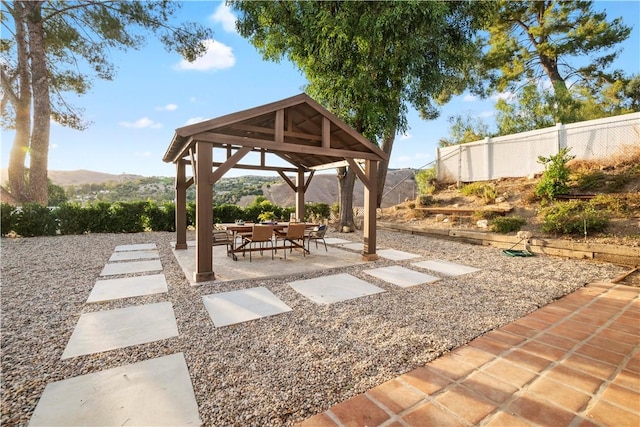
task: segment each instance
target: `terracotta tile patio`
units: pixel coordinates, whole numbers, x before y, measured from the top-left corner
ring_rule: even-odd
[[[593,283],[510,324],[486,334],[427,364],[354,397],[302,422],[299,426],[490,426],[640,426],[640,288],[610,283]]]

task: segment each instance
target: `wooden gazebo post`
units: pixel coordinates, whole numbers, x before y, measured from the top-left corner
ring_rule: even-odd
[[[365,185],[364,204],[365,204],[364,227],[363,233],[364,241],[363,257],[367,260],[374,260],[378,258],[376,254],[376,217],[378,185],[377,184],[377,174],[378,162],[373,160],[366,160],[364,173],[366,178]]]
[[[187,191],[185,165],[183,161],[179,160],[176,164],[176,173],[175,188],[176,192],[175,209],[176,243],[175,248],[176,250],[187,249],[186,234],[187,223],[186,206],[186,189]]]
[[[304,170],[301,168],[298,169],[296,184],[296,216],[300,222],[304,221],[305,211],[305,177]]]
[[[194,274],[195,283],[215,279],[215,275],[213,271],[212,246],[213,206],[212,196],[213,186],[211,182],[213,155],[213,148],[211,144],[206,142],[197,141],[195,145],[196,159],[195,171],[196,195],[196,267]]]

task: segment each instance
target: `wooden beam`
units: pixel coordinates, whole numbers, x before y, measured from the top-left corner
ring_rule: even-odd
[[[307,191],[311,181],[315,173],[316,172],[312,170],[304,186],[304,191],[306,194],[306,190]]]
[[[278,173],[285,182],[286,183],[288,184],[291,189],[295,192],[297,191],[297,188],[295,184],[285,175],[283,171],[278,171]]]
[[[278,143],[271,141],[247,137],[241,137],[229,135],[213,133],[205,133],[194,136],[195,140],[199,141],[226,144],[236,144],[242,146],[246,146],[264,148],[270,151],[278,151],[316,155],[339,158],[348,158],[380,161],[387,156],[383,157],[371,152],[365,152],[335,149],[327,149],[321,147],[287,143]]]
[[[284,126],[285,128],[284,119],[284,109],[279,109],[276,111],[275,122],[275,128],[274,141],[277,143],[284,143]]]
[[[186,184],[185,188],[188,188],[195,183],[194,177],[190,177],[187,181],[186,179],[185,186]]]
[[[209,181],[212,185],[216,182],[227,172],[236,165],[238,161],[251,151],[251,147],[244,147],[239,150],[230,157],[221,165],[213,172],[210,175]]]
[[[322,123],[322,147],[325,148],[330,148],[330,140],[331,142],[330,133],[330,126],[331,122],[328,118],[323,116]]]
[[[192,147],[189,149],[190,161],[192,169],[192,173],[193,177],[197,180],[196,160],[195,153],[195,147]]]
[[[195,282],[207,281],[215,279],[215,275],[213,271],[212,247],[213,204],[212,189],[212,185],[209,178],[211,170],[212,156],[212,149],[211,145],[205,142],[196,142],[196,151],[198,159],[196,164],[197,168],[196,183],[196,268],[194,272],[194,278]]]
[[[234,130],[238,130],[242,131],[258,133],[266,135],[275,135],[275,130],[271,128],[267,128],[253,125],[239,125],[233,127]],[[321,135],[298,132],[293,131],[289,130],[284,130],[284,138],[293,138],[309,140],[316,141],[321,141],[322,138]],[[287,121],[290,123],[290,120]]]
[[[364,239],[364,244],[363,257],[368,260],[373,260],[377,259],[376,251],[377,247],[376,240],[376,221],[377,199],[377,170],[378,162],[369,160],[365,164],[365,172],[367,180],[370,184],[365,190],[364,199],[365,208],[363,233]]]
[[[365,173],[355,160],[347,158],[346,160],[357,175],[358,177],[363,183],[366,188],[370,190],[370,182]]]
[[[237,169],[255,170],[276,172],[280,171],[289,172],[297,172],[298,168],[289,167],[267,166],[252,165],[246,164],[242,164],[238,163],[232,168]],[[219,162],[213,162],[211,167],[219,167],[225,163]]]
[[[299,221],[304,221],[305,213],[305,181],[304,170],[300,169],[297,174],[296,185],[297,188],[296,193],[296,216]]]
[[[176,169],[175,192],[175,217],[176,239],[175,250],[184,250],[188,248],[186,239],[187,225],[186,196],[186,191],[188,187],[186,184],[185,164],[181,162],[176,162]]]

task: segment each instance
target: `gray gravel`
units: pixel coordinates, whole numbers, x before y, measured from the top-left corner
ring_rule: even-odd
[[[615,278],[627,269],[612,265],[540,256],[532,258],[508,258],[497,249],[380,230],[378,247],[388,247],[422,255],[427,259],[441,259],[478,267],[482,271],[405,289],[383,282],[361,271],[377,266],[410,264],[418,260],[395,262],[383,260],[363,265],[281,279],[239,281],[191,287],[169,249],[175,233],[106,234],[15,239],[1,238],[1,269],[2,425],[26,425],[47,383],[183,351],[191,376],[203,425],[289,425],[323,411],[336,404],[425,363],[483,333],[510,322],[590,282]],[[59,360],[81,313],[170,300],[176,314],[179,336],[157,342],[65,360]],[[157,243],[169,288],[168,293],[95,304],[85,304],[98,276],[118,244]],[[202,295],[264,285],[294,310],[288,313],[218,329],[214,327],[202,303]],[[390,291],[328,306],[314,304],[290,288],[286,282],[345,271]],[[361,235],[327,234],[361,242]]]

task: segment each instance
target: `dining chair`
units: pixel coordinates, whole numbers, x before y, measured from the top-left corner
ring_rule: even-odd
[[[234,236],[232,232],[227,230],[222,230],[214,229],[212,233],[212,246],[223,246],[223,245],[227,247],[227,254],[229,257],[232,253],[234,246]]]
[[[304,247],[304,241],[305,227],[306,227],[304,223],[290,223],[287,229],[286,234],[282,234],[278,237],[284,240],[284,256],[286,260],[286,243],[289,242],[290,244],[290,253],[294,247],[303,248],[303,256],[306,256],[306,251]],[[277,243],[278,236],[276,239],[276,247]]]
[[[325,247],[325,251],[328,251],[325,239],[325,234],[327,230],[327,226],[328,225],[324,224],[314,228],[305,235],[305,239],[307,243],[307,250],[310,251],[310,241],[314,239],[317,249],[318,245],[318,240],[322,240]]]
[[[250,255],[250,263],[252,260],[252,250],[254,244],[260,244],[260,250],[261,256],[263,253],[263,244],[268,242],[271,246],[272,260],[274,259],[274,252],[275,248],[272,239],[274,227],[271,225],[264,225],[254,224],[252,228],[252,234],[243,236],[243,245],[247,245],[245,248],[248,246]],[[245,252],[243,249],[243,256],[245,256]]]

